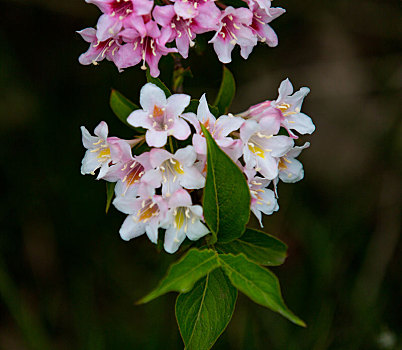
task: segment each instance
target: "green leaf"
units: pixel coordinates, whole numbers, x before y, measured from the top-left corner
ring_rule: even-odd
[[[220,114],[227,114],[228,110],[232,103],[235,93],[236,88],[235,85],[235,81],[233,76],[229,69],[223,66],[223,75],[221,85],[216,99],[214,105],[218,107]]]
[[[140,132],[142,129],[134,127],[127,122],[127,119],[131,112],[140,108],[132,102],[119,92],[113,88],[110,97],[110,106],[115,114],[124,124],[137,131]]]
[[[244,234],[239,238],[231,242],[223,244],[218,244],[217,247],[218,251],[225,253],[231,253],[235,255],[242,253],[249,259],[261,265],[272,266],[282,265],[287,255],[287,247],[285,243],[274,237],[268,234],[258,230],[247,228]]]
[[[218,268],[208,274],[205,278],[201,279],[189,293],[179,295],[176,302],[176,316],[182,338],[185,344],[185,350],[209,350],[226,328],[231,319],[234,310],[237,297],[237,289],[232,286],[230,282],[221,269]]]
[[[155,78],[150,75],[150,73],[149,69],[147,69],[146,74],[147,82],[153,83],[154,84],[163,90],[167,98],[168,97],[172,95],[172,94],[165,84],[158,78]]]
[[[217,240],[221,242],[229,242],[241,236],[249,219],[250,211],[250,195],[249,188],[243,174],[237,166],[218,146],[206,128],[201,124],[202,130],[206,138],[207,146],[207,175],[203,201],[204,215],[205,220],[213,234],[211,245]]]
[[[306,326],[304,322],[290,311],[285,304],[282,298],[279,283],[277,277],[270,271],[250,261],[243,255],[239,255],[235,256],[231,254],[223,254],[219,255],[219,259],[225,272],[231,281],[233,285],[255,302],[272,310],[280,314],[299,326]]]
[[[161,281],[156,289],[155,289],[139,301],[138,304],[146,303],[168,292],[174,291],[182,293],[185,293],[191,290],[196,282],[210,272],[219,266],[219,263],[216,252],[212,250],[204,250],[192,249],[176,263],[172,264],[166,276]]]
[[[114,195],[114,191],[116,183],[114,182],[106,182],[106,194],[107,198],[106,203],[106,213],[108,213],[112,200]]]

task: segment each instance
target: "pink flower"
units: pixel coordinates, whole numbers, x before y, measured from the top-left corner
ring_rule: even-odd
[[[128,215],[119,231],[121,238],[127,241],[146,233],[151,242],[156,244],[158,239],[158,230],[161,226],[161,222],[165,220],[168,207],[166,201],[161,196],[153,195],[154,196],[133,198],[131,197],[116,197],[113,202],[114,206],[120,211]]]
[[[106,58],[107,60],[115,62],[116,58],[116,52],[118,52],[122,42],[119,37],[115,37],[107,39],[104,41],[100,41],[96,36],[96,30],[93,28],[87,28],[76,33],[80,34],[85,41],[91,44],[87,52],[81,54],[79,58],[79,62],[83,65],[88,65],[92,64],[97,65],[101,61]]]
[[[203,124],[220,147],[225,149],[235,145],[235,140],[227,136],[234,131],[239,129],[244,122],[243,118],[235,117],[232,114],[220,116],[217,120],[209,110],[208,104],[204,93],[200,100],[196,115],[193,113],[187,113],[182,116],[191,123],[196,128],[196,134],[193,135],[193,144],[195,149],[198,154],[205,155],[207,151],[205,138],[202,132],[200,124]],[[232,154],[236,154],[234,149]]]
[[[270,8],[269,13],[264,10],[256,6],[253,8],[251,8],[253,12],[253,20],[250,26],[255,34],[258,36],[259,41],[267,43],[268,46],[273,47],[278,46],[278,38],[276,34],[272,28],[267,24],[281,15],[287,11],[281,8]]]
[[[122,31],[120,35],[126,43],[120,49],[116,58],[116,64],[121,68],[125,68],[134,66],[143,60],[143,63],[141,69],[146,70],[146,66],[145,63],[147,63],[150,69],[150,74],[154,77],[159,76],[160,72],[158,68],[158,64],[161,57],[171,52],[177,52],[177,49],[172,48],[168,48],[165,46],[168,38],[161,35],[161,32],[154,21],[150,21],[145,24],[146,34],[142,35],[137,30],[129,28]]]
[[[190,102],[190,96],[183,94],[175,94],[166,99],[164,91],[152,83],[148,83],[142,87],[140,94],[140,104],[143,109],[133,111],[127,119],[128,123],[136,127],[142,127],[148,129],[146,133],[146,141],[149,146],[154,147],[162,147],[166,144],[168,135],[173,136],[179,140],[183,140],[187,139],[191,132],[190,128],[186,121],[180,117],[184,110]]]
[[[134,28],[143,35],[145,35],[145,31],[144,22],[141,16],[144,15],[150,14],[153,6],[153,1],[143,0],[86,0],[87,3],[92,3],[99,7],[99,9],[104,13],[99,19],[97,25],[97,36],[99,40],[103,41],[113,37],[120,32],[123,27],[130,27]]]
[[[202,3],[199,9],[198,14],[195,18],[184,18],[175,13],[174,5],[156,6],[153,12],[153,16],[158,24],[162,25],[162,32],[169,38],[168,42],[175,40],[178,51],[184,58],[188,57],[189,46],[193,47],[195,45],[194,40],[197,34],[205,33],[210,30],[216,30],[218,27],[218,21],[220,16],[220,12],[213,2]]]
[[[254,47],[257,43],[257,37],[249,27],[252,24],[253,14],[249,9],[241,8],[234,9],[233,7],[229,6],[224,11],[220,20],[221,24],[220,27],[214,36],[209,42],[213,43],[215,51],[219,59],[223,63],[231,63],[231,52],[237,43],[241,48],[241,56],[246,60],[250,52],[249,48]]]
[[[95,129],[94,132],[96,136],[92,136],[84,126],[81,126],[82,136],[82,143],[87,150],[82,161],[81,174],[90,174],[94,175],[96,170],[100,168],[100,169],[97,179],[104,178],[108,173],[112,165],[120,162],[124,153],[132,150],[129,143],[116,137],[108,137],[108,127],[105,122],[101,122]]]
[[[187,147],[177,150],[174,155],[163,149],[151,149],[150,162],[154,170],[148,171],[144,176],[144,182],[152,182],[157,187],[162,186],[162,195],[165,197],[169,197],[174,193],[181,188],[192,189],[199,189],[205,187],[205,178],[194,165],[197,156],[192,146],[187,146]]]

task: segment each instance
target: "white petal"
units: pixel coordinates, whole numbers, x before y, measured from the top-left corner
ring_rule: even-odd
[[[149,113],[143,110],[136,110],[131,113],[127,119],[127,122],[131,125],[135,127],[140,127],[144,128],[149,129],[152,127],[152,120],[153,119],[149,118]]]
[[[173,157],[173,155],[167,151],[163,149],[152,149],[150,153],[150,162],[152,167],[155,168],[160,166],[165,161]]]
[[[160,108],[165,108],[167,102],[165,94],[162,89],[151,83],[148,83],[142,87],[140,94],[140,104],[145,111],[148,112],[153,113],[154,107],[156,106]]]
[[[182,189],[178,190],[173,194],[169,200],[169,208],[186,207],[191,206],[192,204],[192,200],[190,195],[186,190]]]
[[[135,202],[139,200],[134,198],[136,197],[126,196],[118,196],[113,200],[113,204],[116,208],[118,210],[126,214],[133,214],[137,211],[135,207]]]
[[[276,99],[276,103],[280,104],[282,102],[289,96],[293,93],[293,87],[289,79],[288,78],[283,81],[282,81],[278,90],[279,95],[277,101]]]
[[[303,135],[306,134],[312,134],[315,130],[315,126],[312,121],[310,117],[303,113],[298,113],[297,115],[293,115],[286,118],[285,118],[284,122],[284,126],[289,129],[295,130],[296,131]]]
[[[199,189],[204,187],[205,185],[205,180],[204,176],[200,173],[196,167],[192,167],[186,168],[184,170],[184,174],[181,175],[179,180],[181,185],[185,188],[190,189]]]
[[[190,240],[195,241],[199,239],[209,233],[208,229],[205,225],[201,223],[199,219],[193,223],[189,223],[188,230],[186,234],[187,236]]]
[[[278,176],[278,160],[275,158],[271,157],[267,154],[263,160],[258,162],[257,166],[261,167],[260,168],[259,172],[267,179],[272,180]]]
[[[290,163],[285,162],[284,164],[286,165],[286,169],[281,169],[279,172],[279,177],[283,182],[288,183],[293,183],[302,180],[304,176],[304,172],[302,163],[294,158],[287,159]]]
[[[84,158],[82,159],[81,174],[85,175],[86,174],[90,174],[92,173],[102,165],[103,164],[98,161],[98,157],[96,152],[91,152],[89,149],[85,154]]]
[[[148,237],[152,243],[157,244],[158,238],[158,226],[156,220],[154,220],[145,225],[145,231]],[[156,222],[153,222],[154,221]]]
[[[128,241],[133,238],[137,237],[141,235],[145,232],[145,225],[142,223],[136,222],[133,220],[134,216],[133,215],[129,215],[125,220],[119,231],[120,235],[123,240]]]
[[[173,127],[169,130],[169,134],[173,135],[176,139],[180,140],[184,140],[188,138],[191,133],[191,130],[189,126],[185,120],[181,118],[177,118],[174,122]]]
[[[99,140],[99,138],[97,137],[92,136],[84,126],[81,126],[82,138],[82,142],[85,148],[89,149],[93,149],[98,147],[99,146],[93,144],[96,144]]]
[[[176,117],[182,114],[187,106],[189,105],[190,101],[190,96],[185,94],[175,94],[170,96],[167,100],[166,111],[167,115],[171,118]]]
[[[108,135],[108,125],[105,123],[107,122],[101,121],[98,126],[95,128],[94,133],[96,135],[101,138],[101,139],[106,140]]]
[[[180,149],[175,153],[174,158],[180,162],[183,166],[189,167],[193,165],[196,160],[196,156],[197,156],[193,146],[189,145],[184,148]]]
[[[218,118],[215,124],[215,128],[214,128],[216,131],[214,135],[215,138],[220,138],[225,137],[232,132],[239,129],[243,124],[245,122],[243,118],[231,116],[223,115]]]
[[[163,147],[167,142],[167,136],[168,136],[166,131],[162,131],[148,130],[146,133],[146,140],[147,144],[151,147]]]
[[[216,121],[216,119],[210,111],[208,105],[205,94],[204,93],[200,99],[199,104],[197,110],[197,117],[200,122],[204,124],[209,118],[210,124],[214,124]]]
[[[178,249],[186,237],[186,236],[183,229],[179,230],[179,231],[174,228],[171,226],[170,228],[166,230],[164,243],[164,247],[165,251],[171,254],[175,253]]]

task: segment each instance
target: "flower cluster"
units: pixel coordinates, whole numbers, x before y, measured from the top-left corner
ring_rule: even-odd
[[[133,111],[126,121],[133,126],[146,129],[145,136],[130,141],[108,136],[108,127],[103,121],[94,129],[95,136],[91,136],[85,127],[81,127],[83,145],[87,150],[82,162],[81,174],[93,174],[100,168],[97,178],[116,183],[114,205],[119,210],[128,215],[120,230],[121,237],[126,241],[145,233],[153,243],[157,243],[159,228],[165,229],[164,247],[167,252],[174,253],[186,237],[194,241],[206,235],[209,231],[203,223],[203,209],[199,202],[200,197],[199,190],[205,186],[207,153],[206,140],[202,131],[201,124],[208,130],[221,149],[239,166],[247,179],[251,195],[251,209],[262,225],[262,213],[269,215],[278,210],[277,195],[277,185],[280,180],[289,183],[301,180],[304,175],[302,164],[296,159],[304,148],[308,147],[309,143],[299,146],[294,146],[299,134],[311,134],[316,129],[310,117],[300,112],[304,97],[309,93],[309,88],[302,88],[294,94],[291,82],[287,79],[280,84],[279,97],[275,100],[262,102],[235,116],[230,114],[216,118],[210,111],[205,95],[201,97],[196,114],[184,111],[190,102],[190,96],[183,94],[174,94],[167,98],[163,90],[149,82],[141,89],[140,98],[141,109]],[[133,156],[132,148],[145,141],[149,151]],[[173,145],[173,137],[178,147],[166,149],[168,144]],[[277,135],[282,127],[288,135]],[[192,133],[192,140],[185,141]]]
[[[208,32],[216,32],[208,43],[212,43],[220,61],[228,64],[231,60],[231,53],[236,44],[240,46],[242,58],[247,59],[253,48],[259,42],[264,42],[272,48],[278,44],[277,36],[269,24],[273,20],[286,11],[280,7],[271,7],[271,0],[247,0],[244,7],[235,8],[213,0],[166,0],[166,4],[162,6],[154,5],[154,0],[86,0],[86,2],[94,4],[103,12],[98,21],[96,28],[87,28],[78,32],[90,45],[88,51],[80,56],[79,61],[83,65],[96,64],[105,58],[115,63],[119,70],[130,67],[142,62],[141,68],[145,70],[148,63],[152,77],[157,77],[159,73],[158,64],[161,57],[170,53],[177,52],[184,58],[188,57],[189,48],[195,45],[196,35]]]

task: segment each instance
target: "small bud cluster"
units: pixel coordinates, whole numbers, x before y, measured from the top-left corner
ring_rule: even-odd
[[[247,0],[246,7],[235,8],[213,0],[165,0],[165,5],[161,6],[155,5],[153,0],[86,0],[86,2],[95,4],[103,12],[98,21],[96,28],[87,28],[78,32],[84,40],[90,43],[88,51],[80,56],[79,60],[82,65],[97,64],[105,58],[109,61],[113,61],[120,71],[126,68],[142,63],[141,68],[145,70],[148,63],[152,77],[157,77],[159,73],[158,64],[161,57],[170,53],[177,52],[184,58],[188,57],[189,47],[194,46],[196,35],[208,32],[216,32],[209,42],[213,44],[216,53],[220,61],[224,63],[231,63],[231,53],[236,44],[241,47],[241,56],[246,59],[258,42],[264,42],[272,48],[278,44],[277,36],[269,24],[273,20],[286,11],[280,7],[271,7],[271,0]],[[176,47],[170,45],[174,40]]]
[[[277,185],[280,180],[287,183],[297,182],[304,177],[303,166],[296,158],[309,143],[295,147],[296,134],[312,134],[316,128],[309,116],[300,112],[304,97],[309,93],[309,88],[302,88],[294,94],[291,82],[287,79],[280,84],[279,96],[276,100],[263,102],[236,116],[229,114],[217,118],[211,113],[204,93],[200,100],[197,113],[184,112],[190,101],[190,96],[183,94],[174,94],[167,98],[162,90],[150,82],[141,88],[140,99],[141,109],[133,111],[126,121],[133,126],[146,129],[145,136],[132,140],[123,140],[116,137],[108,137],[108,127],[104,121],[96,127],[94,137],[82,126],[82,142],[87,151],[82,162],[81,174],[92,174],[100,168],[97,178],[116,183],[114,205],[119,210],[128,215],[120,230],[121,237],[126,241],[145,233],[153,243],[157,243],[159,228],[165,229],[164,247],[167,252],[174,254],[186,237],[194,241],[204,236],[209,232],[203,221],[203,208],[199,203],[201,196],[199,192],[205,185],[207,154],[206,140],[202,131],[201,124],[207,129],[219,147],[238,165],[247,179],[251,195],[251,211],[256,215],[262,227],[262,213],[269,215],[278,210],[277,195]],[[133,156],[132,149],[145,140],[149,151]],[[278,135],[281,128],[288,135]],[[192,135],[192,140],[185,142]]]

